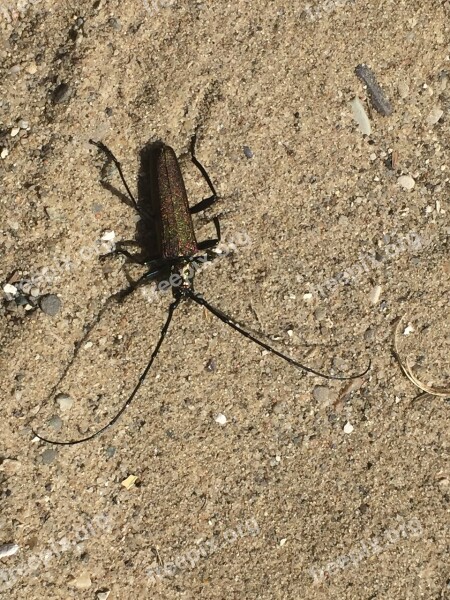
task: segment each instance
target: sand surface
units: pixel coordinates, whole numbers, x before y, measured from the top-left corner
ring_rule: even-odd
[[[424,384],[442,388],[450,384],[449,340],[450,5],[442,1],[314,1],[309,5],[289,1],[105,0],[0,0],[0,278],[3,288],[0,309],[1,434],[0,439],[0,595],[13,599],[282,599],[429,600],[449,598],[449,402],[444,395],[415,398],[421,391],[406,378],[392,352],[394,330],[399,317],[398,350]],[[115,426],[89,443],[72,446],[50,446],[33,437],[31,428],[62,441],[90,434],[110,420],[134,387],[147,362],[167,315],[172,295],[156,293],[151,285],[137,291],[120,304],[112,301],[88,336],[82,338],[109,298],[146,270],[119,257],[98,261],[112,242],[135,239],[145,228],[121,194],[124,188],[111,164],[87,140],[104,141],[120,159],[130,188],[142,198],[146,147],[159,139],[174,148],[180,158],[191,205],[210,194],[189,158],[189,141],[197,131],[197,153],[218,191],[219,202],[194,218],[198,240],[214,237],[213,216],[221,218],[223,256],[198,273],[194,285],[207,299],[256,331],[263,331],[276,347],[311,367],[334,375],[359,373],[372,361],[369,374],[352,382],[330,381],[298,370],[237,334],[199,306],[185,301],[178,309],[157,360],[130,407]],[[361,63],[369,65],[392,106],[391,116],[375,111],[366,88],[353,71]],[[369,119],[371,134],[363,135],[349,105],[358,96]],[[54,317],[37,307],[47,293],[58,297],[61,305]],[[62,383],[57,382],[84,339]]]

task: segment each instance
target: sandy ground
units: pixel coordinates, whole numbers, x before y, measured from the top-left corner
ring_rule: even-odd
[[[192,599],[450,599],[449,528],[448,398],[428,397],[413,401],[420,391],[406,379],[392,353],[395,321],[405,315],[399,331],[399,350],[426,384],[449,385],[449,236],[450,110],[449,3],[440,1],[316,2],[308,6],[283,0],[232,3],[171,0],[0,1],[1,46],[0,145],[1,203],[0,278],[3,287],[32,277],[35,297],[57,294],[62,306],[55,316],[23,306],[4,292],[0,313],[2,414],[0,449],[0,590],[5,598]],[[134,402],[115,426],[89,443],[67,447],[46,445],[33,437],[31,427],[64,441],[96,430],[113,416],[139,379],[164,322],[171,297],[142,289],[105,311],[56,391],[70,397],[48,398],[86,329],[108,297],[145,271],[119,258],[99,263],[104,233],[115,231],[115,241],[134,239],[139,225],[132,209],[107,187],[123,190],[117,174],[87,139],[104,140],[121,160],[131,188],[137,190],[142,150],[157,139],[174,147],[180,157],[192,205],[209,192],[189,159],[187,151],[192,132],[198,131],[197,151],[221,197],[215,208],[194,217],[198,240],[213,236],[212,215],[220,216],[227,256],[197,274],[196,290],[251,328],[267,332],[276,346],[314,368],[344,374],[358,373],[372,360],[370,374],[350,385],[308,375],[265,353],[195,305],[184,303],[178,310],[160,354]],[[353,69],[362,62],[371,66],[394,108],[391,117],[377,114]],[[358,95],[371,122],[371,136],[362,136],[348,103]],[[411,176],[415,188],[406,191],[397,179]],[[130,475],[138,478],[128,490],[123,483]]]

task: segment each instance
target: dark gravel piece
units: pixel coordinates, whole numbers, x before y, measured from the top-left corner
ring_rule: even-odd
[[[388,116],[392,114],[393,110],[391,105],[377,81],[375,75],[367,65],[361,64],[355,68],[355,74],[366,84],[373,106],[378,112],[384,116]]]
[[[251,149],[247,146],[243,146],[243,150],[246,157],[250,159],[254,156],[254,155]]]
[[[61,302],[57,295],[49,294],[44,296],[40,300],[40,307],[42,311],[50,316],[54,316],[60,311],[61,307]]]
[[[70,86],[66,83],[62,83],[53,91],[53,103],[56,104],[67,102],[71,98],[72,92]]]

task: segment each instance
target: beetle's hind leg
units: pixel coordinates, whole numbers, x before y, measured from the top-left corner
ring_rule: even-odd
[[[195,151],[196,135],[193,135],[191,139],[191,144],[190,148],[192,161],[199,170],[207,183],[212,193],[210,197],[204,199],[190,209],[190,213],[193,214],[197,213],[206,209],[213,205],[218,199],[217,193],[211,180],[206,170],[203,166],[198,160],[195,155]]]
[[[216,229],[217,239],[209,239],[198,243],[198,250],[204,250],[212,249],[220,243],[221,239],[221,234],[220,223],[218,217],[214,217],[213,220]]]

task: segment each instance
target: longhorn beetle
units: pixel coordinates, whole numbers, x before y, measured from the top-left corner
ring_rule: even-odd
[[[209,187],[211,195],[190,208],[180,167],[174,149],[161,143],[156,154],[156,174],[157,194],[159,199],[160,257],[149,261],[141,261],[124,249],[115,249],[111,254],[122,254],[132,261],[145,265],[148,270],[134,284],[109,299],[121,300],[140,286],[161,277],[165,273],[170,272],[170,281],[172,285],[173,300],[169,306],[167,318],[163,326],[157,343],[137,383],[121,408],[111,421],[94,433],[81,439],[66,441],[51,440],[40,435],[33,430],[34,435],[45,442],[61,445],[71,445],[88,441],[105,431],[117,421],[131,403],[144,381],[157,355],[167,333],[175,311],[182,301],[190,300],[203,307],[224,323],[259,346],[296,367],[324,378],[338,380],[348,380],[357,378],[366,374],[370,368],[370,363],[364,371],[356,375],[344,376],[327,375],[300,363],[257,338],[255,334],[206,300],[201,293],[194,291],[192,262],[211,260],[216,256],[210,251],[221,241],[220,226],[217,216],[213,218],[217,237],[213,239],[197,242],[191,216],[210,207],[217,201],[217,193],[211,180],[205,169],[195,156],[196,134],[191,139],[191,157],[194,164],[199,170]],[[89,140],[114,163],[133,207],[143,217],[147,216],[140,208],[125,179],[120,163],[113,154],[103,143]],[[99,320],[107,306],[106,302],[94,322],[78,345],[74,356],[93,327]],[[52,390],[51,396],[67,373],[69,364]]]

